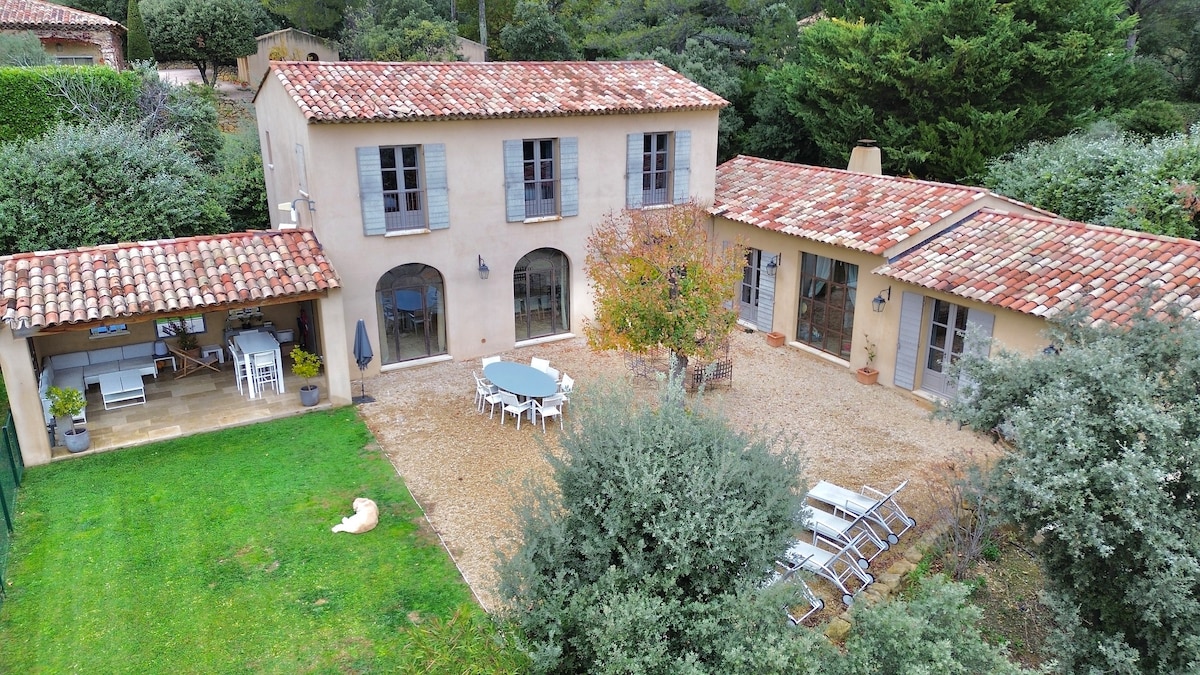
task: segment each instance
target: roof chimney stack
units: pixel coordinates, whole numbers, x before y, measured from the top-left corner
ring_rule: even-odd
[[[847,169],[851,171],[878,175],[882,175],[881,160],[881,152],[874,139],[860,139],[852,151]]]

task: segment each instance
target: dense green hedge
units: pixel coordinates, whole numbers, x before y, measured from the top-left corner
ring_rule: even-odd
[[[0,99],[0,142],[38,137],[64,119],[79,119],[71,110],[71,106],[66,98],[54,93],[54,87],[48,78],[53,77],[67,83],[73,88],[86,91],[99,91],[101,100],[110,101],[112,109],[127,109],[132,113],[135,109],[138,86],[137,76],[130,72],[119,73],[107,67],[72,67],[47,66],[34,68],[0,68],[0,90],[5,94]]]

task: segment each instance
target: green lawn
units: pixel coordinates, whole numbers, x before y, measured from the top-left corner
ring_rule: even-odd
[[[0,673],[201,673],[398,672],[412,622],[448,616],[471,599],[469,590],[436,539],[423,530],[420,512],[385,457],[370,446],[372,438],[350,407],[28,469],[22,489],[8,575],[11,585],[0,613]],[[369,496],[380,505],[380,526],[364,535],[332,534],[329,528],[350,512],[355,496]]]

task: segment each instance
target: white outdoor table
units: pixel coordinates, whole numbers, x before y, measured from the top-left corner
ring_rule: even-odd
[[[234,342],[243,354],[246,372],[252,374],[252,356],[256,354],[272,353],[278,374],[278,389],[279,393],[284,393],[284,386],[281,355],[279,344],[270,334],[262,332],[252,332],[239,335],[232,338]],[[250,380],[250,398],[255,398],[259,393],[251,375]]]

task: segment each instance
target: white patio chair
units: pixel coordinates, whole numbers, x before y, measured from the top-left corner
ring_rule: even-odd
[[[243,353],[237,347],[231,339],[227,344],[234,367],[236,382],[239,394],[243,394],[244,392],[242,384],[245,379],[247,386],[251,386]]]
[[[851,592],[845,582],[856,578],[860,584],[858,592],[874,581],[874,577],[860,568],[856,560],[863,558],[857,549],[858,537],[854,542],[847,543],[833,542],[815,533],[812,541],[794,540],[779,564],[786,569],[804,569],[834,584],[842,593],[842,601],[847,607],[852,604],[856,592]]]
[[[559,393],[562,397],[564,405],[570,402],[570,395],[573,391],[575,381],[568,375],[563,373],[559,385]]]
[[[498,395],[498,388],[485,379],[478,376],[472,371],[476,384],[475,404],[478,411],[482,413],[484,404],[487,403],[491,405],[491,413],[488,418],[494,417],[494,406],[500,403],[500,399]]]
[[[884,493],[869,486],[865,486],[858,492],[822,480],[808,492],[808,498],[854,515],[861,516],[876,524],[884,530],[888,544],[896,544],[902,534],[915,526],[915,520],[906,514],[896,500],[896,496],[907,484],[907,479],[889,493]]]
[[[253,389],[260,394],[265,393],[267,385],[273,385],[278,393],[279,387],[279,373],[273,353],[264,352],[252,354],[250,370],[253,380]]]
[[[560,371],[552,367],[547,366],[543,371],[553,379],[557,384],[560,379]]]
[[[563,426],[562,415],[562,408],[563,400],[561,395],[556,394],[551,396],[545,397],[539,402],[535,402],[533,407],[535,414],[535,422],[537,417],[541,418],[544,434],[546,430],[545,425],[545,419],[547,416],[554,417],[558,417],[561,430]]]
[[[864,517],[846,513],[847,517],[822,510],[805,506],[806,526],[812,531],[831,540],[847,543],[859,538],[868,543],[875,549],[871,556],[862,558],[858,561],[861,568],[866,569],[870,561],[889,548],[889,544],[883,540],[873,531]]]
[[[546,372],[546,369],[550,367],[550,363],[547,359],[543,359],[536,357],[532,357],[530,361],[530,366],[534,368],[543,372]]]
[[[492,356],[490,357],[482,357],[481,359],[482,367],[486,368],[490,364],[499,362],[502,360],[501,356]]]
[[[525,413],[531,409],[532,401],[528,400],[522,402],[517,399],[516,395],[502,390],[498,392],[502,406],[501,425],[503,425],[506,415],[511,414],[516,417],[518,431],[520,429],[521,423],[521,419]]]

